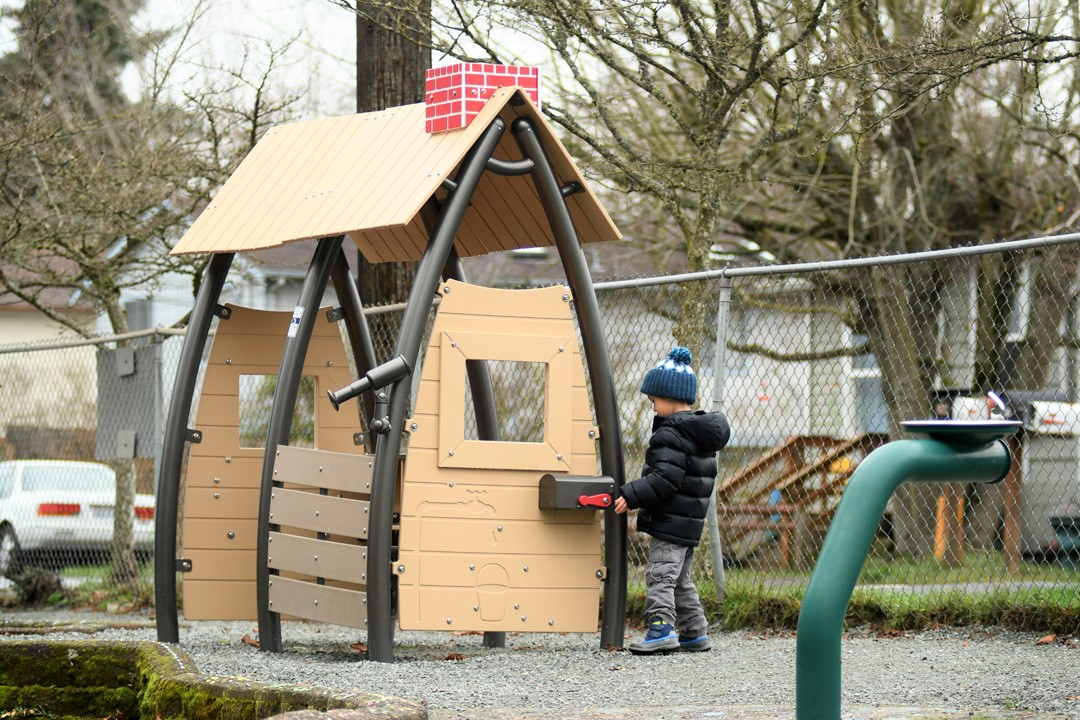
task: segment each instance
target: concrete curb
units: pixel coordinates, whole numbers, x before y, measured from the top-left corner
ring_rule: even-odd
[[[470,711],[429,710],[429,720],[757,720],[792,720],[795,716],[795,706],[738,706],[712,707],[696,706],[624,708],[594,708],[586,710],[546,710],[541,714],[534,710],[482,708]],[[1072,720],[1070,716],[1023,711],[995,710],[982,711],[896,707],[871,708],[867,707],[844,708],[843,720]],[[290,713],[279,717],[300,720],[347,720],[349,716],[330,713],[298,716]]]

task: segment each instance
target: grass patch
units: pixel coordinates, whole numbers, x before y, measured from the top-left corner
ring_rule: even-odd
[[[1080,586],[1062,586],[1011,591],[972,592],[933,590],[918,593],[911,588],[898,589],[864,586],[856,588],[847,609],[845,624],[849,627],[866,625],[895,630],[924,630],[941,626],[983,625],[1004,627],[1015,630],[1054,633],[1065,636],[1080,636]],[[749,629],[796,630],[804,591],[803,587],[771,587],[760,584],[734,583],[729,586],[723,599],[719,602],[712,582],[699,585],[699,595],[710,623],[716,623],[728,630]],[[645,591],[642,585],[630,587],[628,594],[627,612],[631,625],[640,626],[644,621]]]
[[[1062,586],[1014,591],[966,592],[954,591],[916,594],[869,588],[857,588],[849,606],[847,620],[850,624],[871,624],[898,630],[919,630],[937,626],[992,625],[1023,631],[1046,632],[1067,636],[1080,635],[1080,588]]]
[[[931,557],[906,557],[893,554],[886,544],[877,539],[862,567],[858,585],[846,611],[847,626],[870,625],[884,629],[919,630],[942,626],[982,625],[1074,636],[1080,635],[1080,570],[1073,564],[1045,557],[1024,557],[1010,573],[1004,555],[999,551],[965,548],[962,564],[951,567]],[[707,618],[727,629],[794,630],[813,567],[789,568],[737,566],[725,570],[726,594],[719,599],[711,579],[697,584]],[[642,565],[633,567],[628,595],[628,618],[631,625],[640,626],[644,621],[645,594]],[[709,578],[711,565],[705,560],[695,569],[695,577]]]
[[[961,563],[951,567],[942,563],[931,555],[915,557],[897,556],[878,549],[873,550],[865,562],[860,575],[860,582],[866,584],[909,584],[946,585],[972,582],[984,579],[1034,583],[1047,582],[1080,582],[1080,570],[1055,561],[1037,560],[1024,560],[1018,563],[1014,572],[1010,573],[1006,570],[1007,564],[1001,552],[966,548]]]
[[[139,563],[137,575],[124,582],[118,582],[113,578],[111,565],[107,563],[91,565],[71,565],[53,569],[29,565],[13,580],[11,593],[0,598],[0,606],[21,607],[85,608],[103,611],[129,611],[152,607],[154,602],[154,570],[152,562]]]
[[[709,623],[720,623],[727,630],[748,629],[795,629],[802,596],[801,590],[787,589],[772,589],[767,592],[762,588],[737,587],[728,589],[723,601],[718,601],[715,586],[710,582],[698,584],[699,595]],[[628,624],[633,627],[643,627],[645,623],[645,588],[642,583],[628,587],[627,606]]]

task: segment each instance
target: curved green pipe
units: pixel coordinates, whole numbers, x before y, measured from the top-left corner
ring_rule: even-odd
[[[895,441],[875,450],[861,462],[849,481],[826,537],[802,602],[797,629],[796,658],[796,720],[839,720],[841,716],[841,663],[840,642],[845,614],[865,559],[890,497],[903,482],[997,482],[1004,478],[1010,467],[1009,451],[1004,441],[998,440],[972,447],[958,437],[952,443],[933,439]]]

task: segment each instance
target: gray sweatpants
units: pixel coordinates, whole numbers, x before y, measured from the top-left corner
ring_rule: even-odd
[[[646,618],[659,617],[675,627],[681,635],[696,638],[707,634],[707,621],[695,586],[689,577],[695,548],[675,544],[655,537],[651,538],[646,573]]]

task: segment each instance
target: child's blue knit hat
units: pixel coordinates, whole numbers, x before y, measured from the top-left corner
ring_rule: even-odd
[[[695,404],[697,397],[697,378],[690,364],[692,360],[691,352],[686,347],[675,347],[668,354],[667,358],[648,371],[639,391],[646,395],[683,401],[689,404]]]

